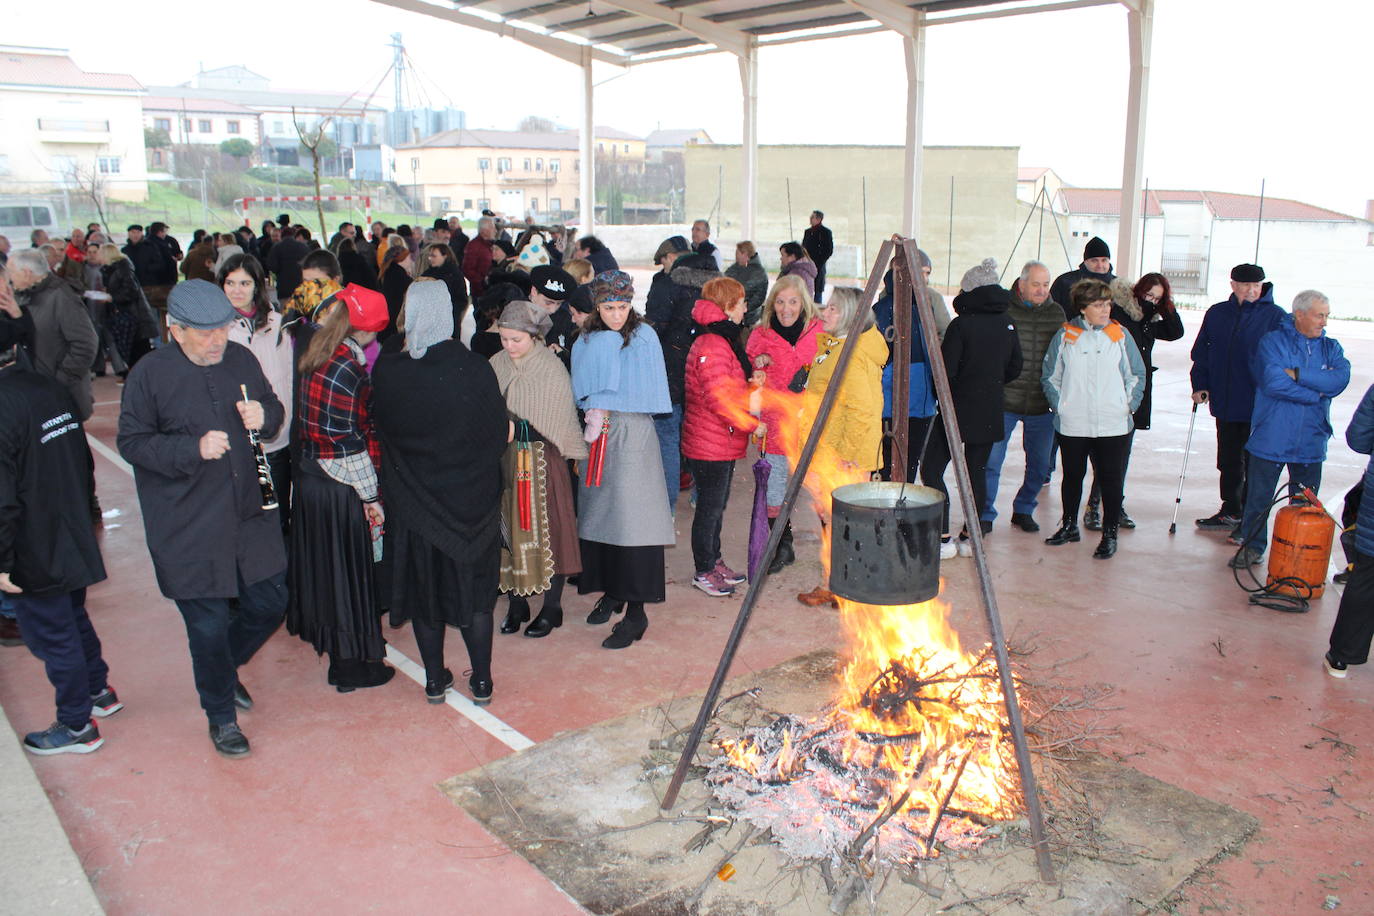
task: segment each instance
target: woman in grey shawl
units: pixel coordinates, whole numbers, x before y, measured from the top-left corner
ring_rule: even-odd
[[[569,376],[558,356],[542,344],[552,325],[550,315],[526,300],[508,302],[493,330],[499,334],[502,350],[490,359],[516,431],[502,464],[506,487],[501,501],[507,544],[502,548],[501,589],[509,594],[509,609],[500,630],[507,634],[517,632],[530,615],[528,595],[544,593],[541,612],[525,630],[526,637],[544,637],[562,624],[561,594],[567,577],[582,571],[572,485],[566,459],[585,459],[589,453],[577,417]]]

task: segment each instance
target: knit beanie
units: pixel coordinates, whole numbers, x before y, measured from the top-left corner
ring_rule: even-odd
[[[1083,256],[1084,259],[1101,258],[1110,258],[1110,250],[1106,242],[1099,237],[1095,236],[1089,240],[1085,246]]]
[[[453,308],[447,284],[438,280],[428,279],[415,281],[408,287],[405,298],[405,341],[406,349],[414,360],[422,358],[431,346],[453,336]]]
[[[592,296],[594,303],[598,305],[608,301],[618,301],[631,302],[634,297],[633,279],[628,273],[617,270],[600,273],[592,281]]]
[[[923,269],[932,269],[932,262],[928,255],[922,250],[918,248],[917,253],[919,261],[919,267]]]
[[[978,265],[968,270],[962,277],[960,287],[961,291],[967,292],[980,287],[998,285],[999,281],[996,259],[986,258]]]

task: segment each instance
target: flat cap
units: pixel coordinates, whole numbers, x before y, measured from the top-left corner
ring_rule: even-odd
[[[222,289],[213,283],[203,279],[191,279],[174,286],[167,298],[167,308],[170,323],[185,327],[205,330],[223,327],[235,320],[236,313]]]

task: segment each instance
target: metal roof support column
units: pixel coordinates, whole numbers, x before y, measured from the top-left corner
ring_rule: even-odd
[[[906,124],[903,181],[902,236],[920,241],[921,188],[923,165],[924,69],[925,57],[925,14],[917,12],[911,34],[902,39],[907,73]]]
[[[579,235],[589,235],[593,233],[595,208],[594,203],[595,184],[594,137],[594,109],[593,58],[591,46],[585,46],[582,52],[583,102],[583,121],[579,138],[580,172],[579,177],[580,199],[579,215],[580,227]]]
[[[1144,210],[1143,189],[1143,163],[1154,0],[1136,0],[1135,5],[1128,9],[1128,36],[1130,63],[1123,173],[1120,210],[1121,218],[1115,262],[1116,271],[1120,276],[1137,277],[1142,269],[1143,240],[1140,229]]]
[[[758,94],[758,47],[756,38],[750,38],[747,54],[738,58],[743,102],[743,140],[742,147],[743,195],[741,203],[741,239],[757,241],[755,236],[758,190],[758,145],[757,122]]]

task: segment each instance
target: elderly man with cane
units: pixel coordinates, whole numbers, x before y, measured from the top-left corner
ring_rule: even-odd
[[[138,361],[126,383],[117,439],[120,453],[133,467],[148,545],[161,592],[176,603],[186,625],[196,686],[215,750],[228,757],[248,755],[250,745],[237,724],[237,709],[252,709],[253,701],[239,681],[238,672],[280,624],[286,607],[286,556],[276,509],[267,510],[255,455],[258,436],[271,438],[284,422],[284,410],[251,351],[227,338],[236,313],[224,293],[213,284],[196,278],[176,286],[167,300],[172,342]]]

